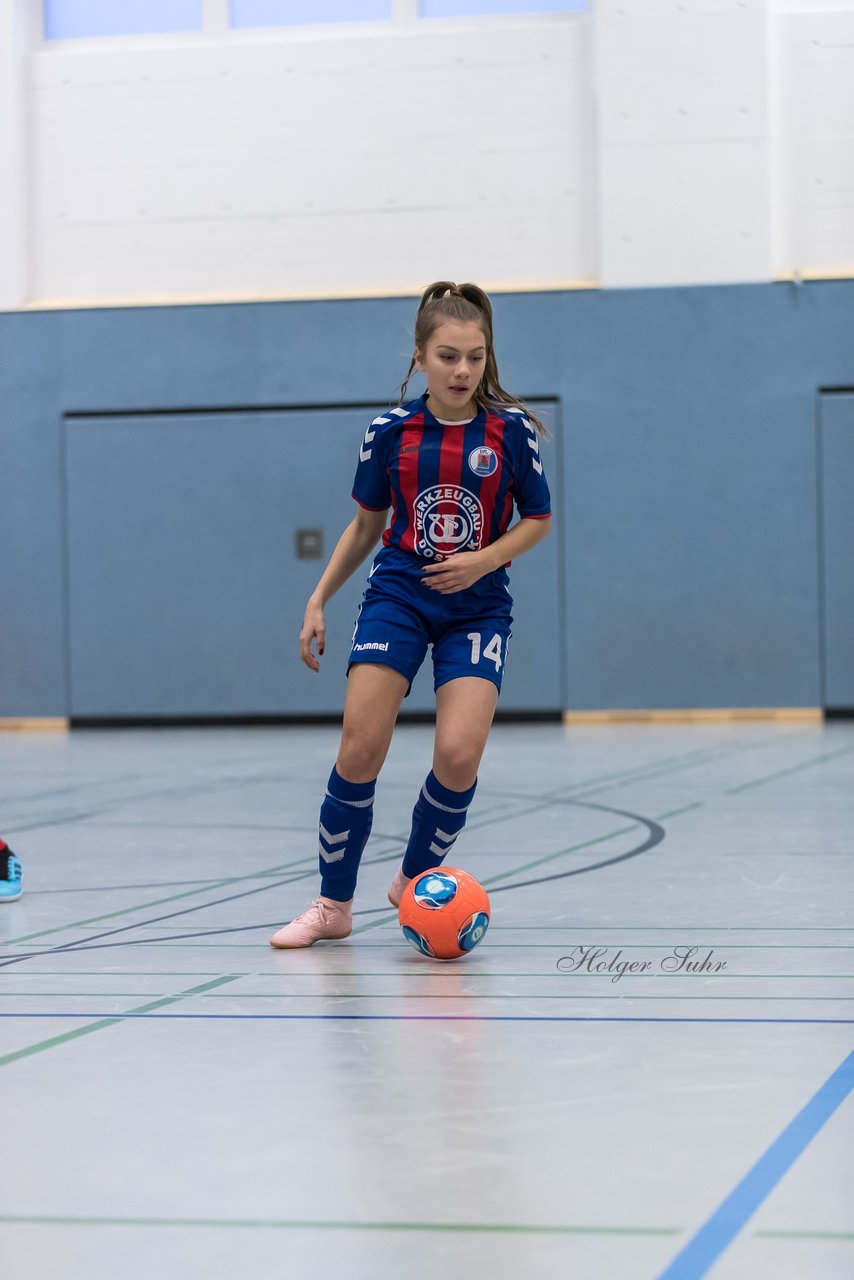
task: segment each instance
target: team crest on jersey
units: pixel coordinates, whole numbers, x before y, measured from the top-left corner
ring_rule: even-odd
[[[472,450],[468,458],[468,464],[471,470],[479,476],[484,477],[492,475],[498,467],[498,460],[495,452],[490,446],[482,445]]]
[[[455,552],[480,549],[484,520],[483,509],[477,497],[467,489],[454,485],[437,485],[424,490],[416,498],[413,506],[415,525],[415,553],[425,557],[446,556]]]

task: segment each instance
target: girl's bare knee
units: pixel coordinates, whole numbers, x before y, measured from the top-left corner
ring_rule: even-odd
[[[474,784],[480,763],[481,752],[473,748],[471,743],[461,743],[456,746],[446,746],[436,751],[434,762],[434,771],[440,782],[451,790],[460,791],[467,790]]]
[[[358,731],[348,731],[345,726],[338,753],[337,768],[340,775],[348,781],[356,783],[370,781],[377,777],[387,754],[388,744],[384,736],[380,738],[375,734]]]

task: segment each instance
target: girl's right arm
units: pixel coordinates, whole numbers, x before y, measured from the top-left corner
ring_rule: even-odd
[[[314,671],[319,672],[319,663],[312,651],[312,642],[316,636],[318,655],[322,656],[325,646],[325,629],[323,610],[326,604],[370,554],[382,534],[386,520],[386,511],[374,511],[358,506],[356,516],[343,532],[307,605],[302,629],[300,633],[300,654],[302,661]]]

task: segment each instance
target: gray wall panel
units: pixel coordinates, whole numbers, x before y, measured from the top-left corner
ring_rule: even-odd
[[[79,718],[337,713],[343,704],[346,661],[356,613],[369,568],[368,560],[326,608],[327,646],[318,676],[299,662],[297,641],[305,604],[334,545],[356,509],[350,494],[360,439],[374,412],[356,408],[342,411],[302,411],[77,418],[66,423],[70,603],[71,715]],[[557,537],[552,537],[512,573],[517,605],[504,707],[559,711],[563,705],[559,653],[560,592]],[[324,562],[296,559],[296,531],[315,527],[323,530]],[[406,704],[406,710],[426,710],[433,706],[432,667],[428,657]]]
[[[61,389],[58,366],[58,316],[0,314],[0,716],[62,715],[66,703],[62,528],[59,421]]]
[[[819,429],[820,433],[821,526],[823,561],[823,618],[825,701],[828,707],[854,709],[854,394],[844,395],[824,395],[821,400]]]
[[[265,413],[84,419],[67,424],[68,446],[72,714],[76,716],[165,716],[274,714],[337,711],[343,700],[343,661],[360,590],[357,577],[339,594],[328,612],[329,646],[318,677],[296,660],[303,608],[323,565],[295,557],[295,532],[298,527],[323,527],[327,556],[354,511],[350,491],[358,440],[370,414],[353,413]]]
[[[569,705],[582,708],[817,705],[819,700],[813,445],[809,428],[815,384],[788,368],[788,396],[779,395],[784,370],[772,320],[776,306],[777,330],[786,336],[792,298],[770,290],[709,289],[585,297],[575,310],[574,347],[569,356],[566,425]]]

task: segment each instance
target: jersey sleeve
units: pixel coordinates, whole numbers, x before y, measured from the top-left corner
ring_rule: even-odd
[[[523,416],[519,420],[518,442],[514,483],[514,499],[520,518],[545,518],[551,514],[550,492],[539,451],[539,438],[535,428],[528,418]]]
[[[381,429],[389,420],[381,417],[374,420],[367,429],[359,451],[359,455],[353,487],[352,496],[362,507],[376,511],[386,511],[391,504],[391,488],[385,459],[387,439]]]

